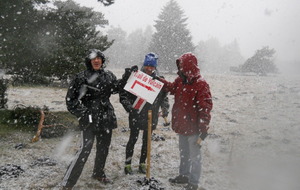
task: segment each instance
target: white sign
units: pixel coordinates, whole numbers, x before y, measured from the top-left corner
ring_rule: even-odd
[[[138,72],[133,72],[127,82],[127,83],[124,88],[127,91],[145,100],[151,104],[153,104],[154,101],[157,96],[161,90],[164,84],[158,80],[153,80],[152,77],[141,71],[136,71]]]

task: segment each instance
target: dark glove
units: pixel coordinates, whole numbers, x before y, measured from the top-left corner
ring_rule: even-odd
[[[203,140],[207,137],[207,133],[201,133],[198,138],[196,142],[196,144],[198,144],[201,149],[201,145],[202,141],[205,141]]]
[[[138,67],[139,66],[135,65],[131,67],[130,70],[132,72],[137,72],[138,71]]]
[[[138,71],[138,67],[139,66],[135,65],[130,68],[125,68],[125,72],[122,77],[123,80],[127,81],[130,76],[132,72],[137,72]]]
[[[125,71],[123,75],[122,74],[122,79],[126,81],[127,81],[131,74],[131,69],[129,68],[125,68]]]
[[[199,139],[200,137],[202,141],[204,141],[208,134],[206,133],[202,133],[199,135]]]
[[[133,113],[138,114],[138,111],[140,110],[133,108],[130,110],[130,113]]]
[[[133,113],[139,111],[131,106],[133,105],[128,105],[125,109],[128,113]]]
[[[160,82],[160,77],[158,76],[154,76],[153,75],[152,80],[159,80]]]

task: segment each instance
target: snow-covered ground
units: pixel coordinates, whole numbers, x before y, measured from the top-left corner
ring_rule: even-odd
[[[208,75],[204,75],[210,85],[213,98],[214,107],[212,113],[210,133],[202,148],[202,155],[203,169],[200,186],[208,190],[300,190],[300,166],[300,78],[293,76],[270,76],[266,77],[229,75]],[[1,166],[8,164],[20,165],[25,171],[17,178],[0,180],[0,189],[59,189],[59,185],[66,169],[79,144],[79,132],[73,132],[59,138],[43,139],[35,143],[29,143],[34,134],[20,132],[0,140],[1,145],[0,152],[0,160]],[[146,176],[136,173],[130,176],[125,175],[123,171],[125,155],[125,147],[130,132],[122,130],[128,128],[127,114],[119,102],[117,94],[111,97],[118,120],[118,129],[114,130],[112,142],[106,166],[106,173],[115,183],[104,186],[91,178],[95,155],[95,149],[91,154],[82,174],[76,185],[75,189],[107,189],[111,190],[120,189],[130,190],[147,189],[138,185],[136,181]],[[178,137],[174,132],[165,128],[161,119],[155,133],[165,137],[166,141],[152,141],[151,176],[160,181],[163,188],[170,190],[181,190],[182,186],[169,184],[168,179],[177,175],[179,162],[178,149]],[[51,111],[66,110],[64,100],[66,89],[52,88],[8,88],[8,105],[10,109],[18,104],[42,106],[46,105]],[[37,159],[47,157],[54,159],[58,163],[54,166],[40,165],[32,165]],[[141,143],[140,138],[136,145],[132,168],[137,172]],[[27,145],[23,148],[18,150],[13,147],[20,142]],[[175,76],[165,76],[169,80],[173,80]],[[173,103],[173,97],[169,95],[171,106]]]

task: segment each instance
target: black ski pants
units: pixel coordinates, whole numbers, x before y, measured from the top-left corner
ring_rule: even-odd
[[[131,164],[132,161],[132,157],[134,152],[134,147],[138,139],[139,134],[140,130],[134,127],[131,127],[130,131],[130,135],[129,140],[126,147],[126,157],[125,164]],[[145,163],[147,156],[147,146],[148,130],[143,130],[142,145],[140,159],[139,164],[144,163]]]
[[[109,151],[109,147],[111,143],[112,131],[113,130],[99,131],[96,132],[89,128],[87,128],[81,132],[81,145],[74,158],[68,168],[63,179],[62,186],[73,187],[76,183],[82,172],[84,166],[92,149],[95,137],[96,137],[96,154],[93,173],[92,176],[95,177],[105,177],[104,169],[106,161],[107,156]]]

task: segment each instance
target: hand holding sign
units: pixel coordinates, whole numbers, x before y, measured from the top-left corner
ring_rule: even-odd
[[[125,68],[125,73],[122,75],[122,79],[126,81],[127,81],[129,77],[130,77],[132,72],[134,72],[138,71],[138,67],[139,66],[135,65],[130,68]]]

